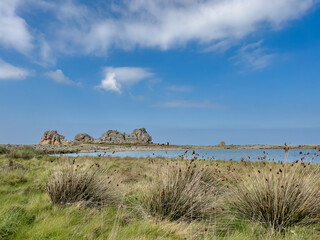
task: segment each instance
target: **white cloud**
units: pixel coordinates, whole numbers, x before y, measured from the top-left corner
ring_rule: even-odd
[[[228,49],[230,45],[234,45],[237,41],[260,29],[280,29],[289,21],[300,17],[316,4],[318,0],[190,0],[121,0],[110,3],[82,4],[78,0],[58,1],[32,0],[0,0],[0,45],[25,53],[33,49],[40,50],[40,55],[44,60],[48,60],[52,54],[57,55],[57,51],[73,54],[77,53],[105,55],[110,48],[130,49],[135,47],[148,48],[156,48],[164,50],[184,46],[190,42],[198,43],[204,51],[222,51]],[[37,35],[37,39],[42,36],[51,41],[35,41],[28,28],[26,21],[18,13],[27,10],[41,10],[45,12],[51,11],[55,14],[56,20],[50,19],[48,26],[49,32],[32,31]]]
[[[157,106],[168,108],[202,108],[217,109],[222,108],[225,106],[218,104],[213,104],[207,101],[200,102],[196,101],[174,100],[176,101],[169,101],[158,104]]]
[[[215,42],[212,44],[206,47],[201,51],[204,52],[220,52],[220,53],[224,52],[234,45],[235,44],[234,41],[228,40],[220,40],[222,41]]]
[[[120,93],[121,93],[121,85],[115,78],[116,74],[113,72],[109,73],[106,73],[106,74],[105,78],[101,81],[101,85],[97,87],[104,89],[108,91],[114,91]]]
[[[195,41],[204,46],[211,46],[215,49],[220,47],[227,48],[226,44],[235,40],[240,39],[262,28],[268,28],[277,29],[283,27],[288,21],[301,17],[318,1],[312,0],[226,0],[222,1],[196,0],[132,0],[119,3],[111,9],[116,9],[117,18],[108,13],[101,14],[101,10],[89,9],[79,4],[70,9],[70,1],[64,11],[59,11],[59,16],[65,16],[64,12],[72,10],[72,20],[59,29],[60,40],[65,49],[72,47],[81,48],[86,53],[101,53],[106,51],[113,45],[121,48],[140,47],[167,49],[182,46],[191,41]]]
[[[104,78],[101,82],[101,84],[96,88],[100,88],[109,91],[114,91],[120,93],[122,92],[122,89],[123,85],[132,85],[137,83],[140,81],[153,76],[154,74],[147,69],[143,68],[135,67],[120,67],[116,68],[112,67],[106,67],[104,70]]]
[[[46,73],[47,78],[48,77],[54,81],[61,84],[74,85],[76,85],[76,83],[68,78],[69,77],[65,76],[63,72],[61,71],[63,70],[58,69],[55,71],[50,71]]]
[[[259,42],[252,43],[244,46],[240,48],[237,52],[236,56],[230,59],[235,60],[236,65],[245,65],[245,67],[248,67],[253,70],[257,70],[262,69],[268,66],[276,55],[277,54],[271,53],[269,53],[268,50],[263,47],[262,46],[262,41],[257,41]]]
[[[8,80],[23,79],[27,77],[30,74],[28,70],[14,66],[0,59],[0,80]]]
[[[50,45],[43,36],[41,38],[39,35],[39,53],[41,60],[40,64],[45,66],[48,65],[54,65],[56,62],[56,60],[54,56],[53,55],[52,48]]]
[[[26,53],[33,48],[33,43],[32,45],[33,38],[31,34],[29,33],[27,24],[25,20],[16,14],[16,9],[20,0],[1,0],[0,3],[0,44],[6,48],[12,48],[22,53]]]

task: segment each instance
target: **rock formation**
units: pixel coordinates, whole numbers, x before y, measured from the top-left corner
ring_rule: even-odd
[[[88,134],[84,133],[80,133],[76,135],[73,142],[76,144],[86,143],[90,143],[94,141],[94,140],[95,139]]]
[[[121,133],[115,130],[110,130],[103,134],[100,138],[95,140],[94,142],[99,144],[104,143],[112,143],[116,144],[127,143],[144,143],[144,144],[148,143],[152,143],[152,138],[147,132],[145,128],[141,128],[139,129],[135,129],[131,134]]]
[[[69,144],[69,141],[64,139],[66,138],[58,133],[57,131],[46,131],[42,137],[41,140],[39,144],[42,145],[64,145]]]
[[[152,138],[147,132],[145,128],[139,128],[141,129],[136,129],[131,133],[137,136],[137,142],[140,143],[152,143]]]
[[[147,132],[145,128],[139,128],[141,129],[136,129],[130,134],[122,133],[116,130],[108,130],[107,132],[103,133],[101,137],[97,139],[95,139],[89,135],[85,133],[80,133],[75,136],[74,141],[65,140],[65,137],[57,133],[57,131],[46,131],[43,136],[39,144],[42,145],[64,145],[75,144],[90,143],[88,142],[99,144],[107,143],[112,144],[133,143],[137,143],[148,144],[152,143],[152,138]]]
[[[103,134],[102,135],[100,138],[95,140],[95,143],[113,143],[117,144],[126,142],[125,141],[125,137],[124,134],[121,133],[116,130],[109,130]]]

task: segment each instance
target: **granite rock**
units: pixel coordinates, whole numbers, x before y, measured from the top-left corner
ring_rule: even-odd
[[[95,143],[112,143],[117,144],[126,142],[125,141],[125,137],[123,133],[121,133],[116,130],[109,130],[103,134],[102,135],[100,138],[95,140]]]
[[[46,131],[42,137],[40,143],[38,144],[43,145],[65,145],[70,144],[70,141],[66,140],[64,136],[57,133],[59,132],[53,130],[51,131]]]
[[[75,137],[73,142],[77,144],[86,143],[90,143],[94,141],[94,138],[92,137],[88,134],[84,133],[78,133]]]
[[[136,129],[131,133],[137,136],[137,139],[138,143],[152,143],[152,138],[148,133],[145,128],[139,128],[141,129]]]

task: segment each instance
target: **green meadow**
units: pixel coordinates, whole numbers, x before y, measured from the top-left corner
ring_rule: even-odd
[[[166,239],[307,239],[320,239],[320,171],[319,165],[301,161],[291,163],[218,161],[154,158],[86,157],[50,156],[36,152],[30,148],[25,147],[8,150],[0,147],[0,239]]]

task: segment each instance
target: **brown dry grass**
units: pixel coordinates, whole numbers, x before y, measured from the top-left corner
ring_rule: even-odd
[[[309,224],[319,222],[320,218],[320,190],[319,188],[320,174],[318,167],[302,162],[298,162],[293,163],[279,164],[265,163],[258,165],[247,165],[241,172],[241,176],[235,174],[234,183],[231,184],[230,193],[228,193],[228,201],[231,206],[231,214],[253,222],[257,222],[266,227],[278,232],[282,232],[293,226]]]
[[[145,215],[155,217],[162,220],[166,219],[170,221],[181,220],[189,221],[199,219],[203,220],[209,218],[217,213],[217,198],[219,181],[207,167],[203,166],[199,166],[193,161],[182,162],[168,163],[156,169],[153,179],[150,181],[140,189],[140,200],[141,208]]]
[[[104,170],[101,170],[99,164],[93,164],[89,166],[81,165],[83,166],[78,165],[74,164],[69,164],[67,163],[63,165],[49,175],[46,189],[53,204],[69,204],[78,203],[90,206],[117,205],[120,200],[119,195],[112,180]]]

